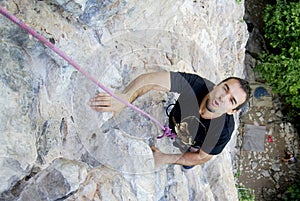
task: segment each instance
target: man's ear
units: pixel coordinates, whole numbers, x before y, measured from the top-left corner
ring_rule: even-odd
[[[232,109],[231,111],[227,112],[227,114],[232,115],[240,111],[242,109]]]

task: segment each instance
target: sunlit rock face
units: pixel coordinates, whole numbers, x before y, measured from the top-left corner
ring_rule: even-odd
[[[100,88],[49,49],[2,16],[0,16],[0,55],[0,83],[1,87],[0,128],[1,199],[10,200],[144,200],[237,200],[232,170],[230,153],[235,145],[228,145],[221,155],[213,158],[210,162],[187,171],[182,170],[181,166],[173,165],[155,169],[152,153],[148,143],[153,143],[165,153],[179,153],[169,139],[156,140],[156,136],[161,134],[160,128],[147,118],[128,108],[115,117],[110,113],[97,113],[88,106],[89,101]],[[53,0],[39,1],[19,0],[15,1],[1,0],[0,4],[61,49],[91,75],[114,92],[121,92],[129,82],[142,73],[157,71],[182,71],[196,73],[216,83],[228,76],[244,77],[244,49],[248,37],[243,19],[244,5],[235,0],[225,1],[158,1],[118,0],[114,1],[80,0]],[[135,100],[134,104],[153,116],[164,125],[167,121],[164,109],[175,100],[176,95],[169,93],[151,92]]]

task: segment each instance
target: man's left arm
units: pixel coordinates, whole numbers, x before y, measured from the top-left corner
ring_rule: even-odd
[[[208,154],[202,150],[200,148],[199,152],[188,152],[181,154],[167,154],[162,152],[157,148],[152,146],[151,149],[152,149],[155,162],[155,166],[159,166],[167,164],[176,164],[190,166],[196,165],[203,164],[208,161],[212,158],[212,155]]]

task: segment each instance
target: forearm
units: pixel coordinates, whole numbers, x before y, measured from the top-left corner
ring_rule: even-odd
[[[190,166],[203,164],[209,160],[210,160],[212,156],[207,154],[202,156],[198,153],[186,152],[188,153],[180,154],[162,154],[163,160],[167,164],[176,164]]]
[[[136,98],[150,91],[151,90],[166,91],[170,91],[170,73],[168,72],[156,72],[152,73],[149,73],[143,74],[139,76],[129,84],[123,92],[128,97],[130,102],[134,101]]]

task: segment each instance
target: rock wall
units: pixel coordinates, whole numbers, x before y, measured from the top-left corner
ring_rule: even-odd
[[[0,186],[1,200],[183,200],[238,200],[233,176],[230,153],[234,151],[234,139],[222,153],[204,165],[185,171],[179,166],[166,166],[155,170],[149,143],[153,143],[165,152],[173,153],[178,152],[169,139],[156,140],[156,136],[161,134],[160,129],[146,118],[127,108],[115,117],[109,113],[97,113],[89,108],[88,103],[95,93],[101,90],[61,58],[2,16],[0,20],[1,53],[0,64],[1,105],[0,144],[1,181]],[[81,0],[16,0],[12,1],[0,0],[0,4],[65,52],[99,81],[114,91],[122,91],[129,82],[141,73],[166,70],[193,72],[216,82],[230,75],[244,77],[244,52],[248,36],[243,18],[245,6],[235,0],[225,1],[180,0],[172,1],[157,1],[117,0],[113,1]],[[136,100],[134,104],[152,115],[161,122],[167,122],[164,112],[166,106],[174,100],[175,94],[156,92],[151,92]]]

